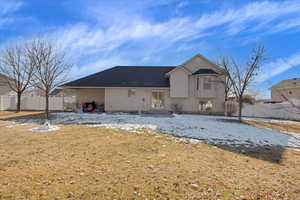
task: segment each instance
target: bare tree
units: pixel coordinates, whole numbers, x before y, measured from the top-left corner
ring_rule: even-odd
[[[25,48],[24,44],[17,44],[19,45],[14,45],[8,46],[1,52],[0,61],[0,73],[1,73],[6,76],[5,77],[5,82],[10,88],[13,91],[17,94],[17,112],[20,112],[21,108],[21,97],[24,91],[30,87],[30,82],[32,78],[34,73],[34,69],[35,69],[33,65],[31,65],[25,52]]]
[[[247,62],[245,66],[240,65],[232,58],[231,57],[230,62],[226,62],[226,64],[223,63],[223,67],[227,73],[228,78],[232,85],[233,89],[233,91],[239,104],[238,114],[238,118],[240,122],[242,119],[243,97],[246,91],[253,81],[254,77],[258,75],[258,71],[259,72],[262,65],[262,63],[265,59],[265,47],[261,45],[253,49],[251,55]]]
[[[223,83],[225,87],[225,101],[228,101],[228,98],[233,95],[233,86],[232,82],[229,77],[230,76],[226,76],[224,81]],[[227,69],[226,73],[229,73],[230,69],[231,71],[230,63],[230,59],[231,58],[223,56],[225,57],[222,57],[219,63],[219,66],[221,66],[225,69]]]
[[[46,118],[49,119],[49,97],[51,92],[57,87],[62,84],[66,82],[67,73],[72,66],[67,60],[65,52],[59,50],[57,46],[52,42],[46,39],[35,39],[30,42],[26,47],[27,55],[29,58],[31,63],[35,68],[34,79],[33,77],[32,85],[44,92],[46,104],[45,108]]]

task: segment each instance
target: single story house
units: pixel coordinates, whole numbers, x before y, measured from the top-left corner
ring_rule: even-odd
[[[117,66],[79,79],[65,84],[61,88],[72,90],[76,98],[76,103],[81,104],[93,101],[97,104],[104,104],[104,110],[107,112],[118,112],[147,111],[164,110],[191,113],[224,113],[225,91],[224,81],[226,76],[225,71],[215,64],[199,54],[195,56],[178,66]]]
[[[270,88],[271,92],[271,96],[272,100],[279,101],[287,101],[292,99],[296,99],[300,100],[300,78],[292,78],[294,79],[289,79],[281,81],[275,85]]]

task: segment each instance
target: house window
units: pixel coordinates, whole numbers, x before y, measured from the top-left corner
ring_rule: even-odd
[[[209,101],[199,101],[199,111],[202,112],[208,112],[212,111],[213,106],[212,101],[208,100]]]
[[[199,89],[199,77],[197,77],[197,78],[196,81],[197,79],[196,85],[198,91]]]
[[[292,93],[292,91],[289,91],[290,96]]]
[[[212,89],[211,88],[211,79],[206,77],[202,80],[204,80],[203,87],[203,89],[208,90]]]
[[[152,94],[152,108],[158,109],[160,108],[164,108],[164,92],[158,91],[153,91]]]
[[[136,90],[134,89],[129,89],[128,92],[128,97],[134,96],[136,92]]]

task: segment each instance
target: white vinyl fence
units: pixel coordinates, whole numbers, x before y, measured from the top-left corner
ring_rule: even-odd
[[[24,96],[26,95],[22,96],[21,105],[21,110],[37,110],[35,111],[44,110],[45,108],[45,97],[39,96]],[[72,105],[75,101],[75,97],[50,97],[49,100],[49,110],[56,111],[61,111],[70,110],[72,109]],[[0,96],[0,110],[16,110],[17,101],[17,97],[15,96]]]
[[[245,103],[242,111],[242,115],[246,117],[253,117],[272,118],[276,119],[293,120],[300,120],[300,108],[297,104],[297,107],[293,106],[291,103],[287,102],[282,102],[284,103],[269,104],[259,103],[252,105],[246,104]]]

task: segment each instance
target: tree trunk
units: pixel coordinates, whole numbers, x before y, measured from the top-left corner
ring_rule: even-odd
[[[243,100],[241,96],[239,99],[239,107],[238,120],[241,121],[242,121],[242,114]]]
[[[17,107],[16,111],[19,112],[21,111],[21,92],[18,92],[17,95]]]
[[[46,101],[46,106],[45,111],[46,115],[46,119],[49,119],[49,95],[47,91],[45,95]]]

